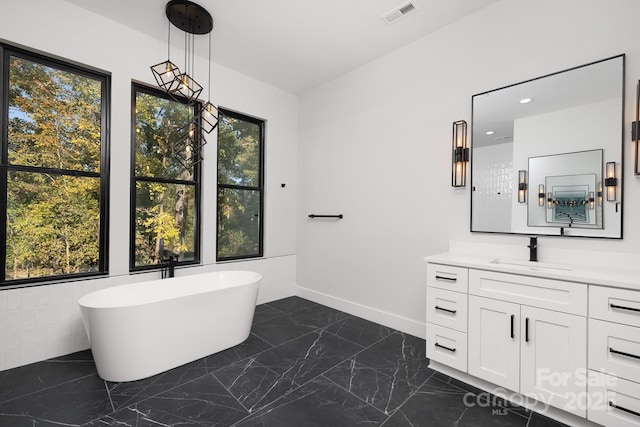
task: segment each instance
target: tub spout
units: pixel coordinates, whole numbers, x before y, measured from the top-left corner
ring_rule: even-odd
[[[162,279],[167,278],[173,278],[175,274],[175,264],[176,258],[175,260],[174,256],[170,256],[166,259],[161,260],[161,277]]]
[[[168,274],[169,278],[173,278],[175,274],[175,260],[173,256],[170,256],[168,262]]]

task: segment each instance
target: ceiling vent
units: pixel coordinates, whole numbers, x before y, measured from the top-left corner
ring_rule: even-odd
[[[401,5],[395,8],[391,11],[383,15],[382,19],[389,24],[393,23],[402,18],[413,12],[418,8],[415,2],[412,1]]]

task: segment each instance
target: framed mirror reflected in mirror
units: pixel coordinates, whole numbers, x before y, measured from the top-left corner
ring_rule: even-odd
[[[475,95],[472,99],[471,186],[471,232],[479,232],[582,237],[622,238],[622,192],[624,81],[624,54]],[[615,192],[615,201],[604,195]]]

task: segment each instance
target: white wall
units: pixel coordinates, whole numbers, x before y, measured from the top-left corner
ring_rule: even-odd
[[[112,75],[111,110],[111,136],[109,278],[21,289],[0,291],[0,370],[88,348],[76,302],[86,292],[108,286],[159,277],[159,272],[128,276],[129,230],[130,127],[131,80],[154,83],[149,67],[166,59],[166,42],[156,40],[61,0],[23,0],[2,6],[0,16],[0,39],[109,71]],[[218,269],[253,269],[264,274],[258,302],[268,301],[295,294],[295,284],[297,160],[297,97],[237,73],[214,63],[212,70],[212,103],[266,120],[265,235],[264,259],[250,262],[215,264],[216,206],[216,147],[214,139],[205,146],[203,180],[202,266],[180,269],[177,274],[189,274]],[[206,59],[199,57],[194,75],[207,79]],[[163,16],[158,16],[159,25],[169,25]],[[181,58],[181,52],[172,50],[172,57]]]
[[[602,252],[626,252],[637,258],[640,227],[633,219],[640,208],[640,178],[634,177],[630,124],[633,119],[636,80],[640,75],[640,52],[636,32],[640,3],[634,0],[503,0],[431,35],[311,91],[300,97],[299,170],[298,293],[334,306],[348,309],[424,337],[425,301],[424,256],[447,251],[449,239],[461,242],[456,247],[486,243],[521,246],[526,252],[527,237],[469,233],[469,188],[458,190],[450,187],[451,123],[460,119],[471,120],[471,95],[626,52],[626,102],[624,140],[625,172],[623,180],[625,207],[624,240],[562,239],[548,236],[538,240],[541,261],[556,249]],[[343,213],[345,218],[337,222],[307,220],[304,215],[311,213]]]

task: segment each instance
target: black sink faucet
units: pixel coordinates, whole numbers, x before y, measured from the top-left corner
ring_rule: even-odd
[[[529,261],[536,262],[538,261],[537,256],[537,236],[530,236],[530,242],[528,246],[530,250],[530,254]]]

